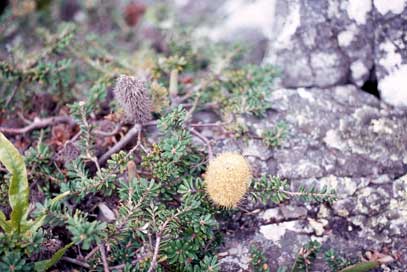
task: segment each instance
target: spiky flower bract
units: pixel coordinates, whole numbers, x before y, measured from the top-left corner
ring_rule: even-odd
[[[119,104],[123,109],[126,115],[126,121],[134,123],[138,123],[142,124],[151,119],[151,101],[148,95],[147,90],[145,86],[145,82],[136,78],[137,77],[122,75],[117,78],[116,84],[113,91],[116,99]]]
[[[237,153],[227,152],[221,154],[214,159],[210,161],[205,176],[205,182],[206,190],[211,200],[217,205],[229,208],[236,206],[245,194],[250,186],[251,174],[250,166],[244,157]]]

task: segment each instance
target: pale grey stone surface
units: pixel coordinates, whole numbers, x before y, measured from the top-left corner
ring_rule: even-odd
[[[217,41],[238,42],[251,48],[244,59],[248,62],[257,63],[262,61],[277,66],[281,71],[281,86],[290,88],[307,87],[328,87],[351,83],[360,88],[368,81],[376,81],[383,101],[396,107],[407,108],[407,91],[404,87],[407,83],[407,4],[405,0],[394,0],[390,1],[380,0],[264,0],[245,1],[241,0],[217,1],[179,1],[180,15],[188,24],[199,18],[200,22],[209,17],[207,24],[198,29],[199,36],[207,36]]]
[[[267,118],[261,119],[245,116],[250,132],[255,133],[262,127],[270,127],[281,121],[285,121],[289,129],[289,135],[280,147],[269,149],[259,141],[224,140],[218,141],[214,149],[215,153],[225,150],[243,151],[250,148],[255,155],[249,158],[256,174],[265,173],[277,175],[290,181],[293,191],[301,185],[308,187],[314,185],[321,188],[325,185],[337,191],[338,200],[331,205],[318,204],[310,205],[294,200],[280,206],[262,207],[255,219],[246,215],[234,218],[237,222],[237,230],[225,239],[224,252],[238,243],[248,248],[254,244],[260,246],[267,255],[272,272],[279,266],[292,264],[296,253],[302,245],[311,239],[319,240],[325,249],[332,248],[349,257],[360,256],[368,250],[382,250],[384,246],[393,254],[401,254],[403,261],[407,253],[405,246],[407,231],[407,197],[405,192],[407,181],[405,174],[407,170],[407,117],[401,110],[381,105],[376,98],[363,92],[358,92],[353,84],[321,89],[281,89],[272,91],[271,108]],[[248,254],[234,255],[229,252],[228,258],[220,260],[226,271],[248,271],[243,266],[239,267],[240,258],[246,259]],[[387,267],[393,271],[404,271],[407,267],[399,260]],[[320,261],[314,271],[325,271],[326,267]],[[234,267],[229,270],[225,267]]]

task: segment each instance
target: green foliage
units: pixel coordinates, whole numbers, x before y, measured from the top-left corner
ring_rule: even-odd
[[[51,198],[52,194],[47,187],[52,183],[56,181],[63,180],[63,176],[54,163],[53,158],[54,154],[50,146],[44,143],[44,129],[40,133],[36,146],[31,146],[24,154],[24,159],[27,166],[29,180],[40,180],[43,182],[37,185],[43,185],[41,190]]]
[[[51,94],[58,94],[64,100],[70,98],[69,88],[72,83],[72,72],[74,69],[71,58],[62,55],[72,40],[75,32],[75,27],[71,24],[61,24],[56,30],[56,34],[52,34],[47,30],[43,28],[39,28],[36,32],[36,38],[43,43],[41,50],[26,51],[18,47],[14,48],[10,55],[10,60],[4,60],[0,61],[0,76],[3,80],[3,83],[10,91],[8,95],[0,98],[0,104],[9,105],[13,99],[18,102],[21,101],[27,102],[27,99],[23,91],[31,90],[34,94],[39,89],[44,89]],[[17,103],[15,106],[21,103]]]
[[[186,113],[185,109],[181,106],[179,106],[173,110],[169,113],[164,116],[158,121],[158,125],[157,125],[160,130],[165,133],[171,133],[172,131],[176,131],[183,128],[184,126],[184,122],[186,117]]]
[[[256,246],[254,245],[250,247],[251,265],[254,272],[270,272],[270,269],[267,263],[267,257],[265,256],[263,251]]]
[[[324,252],[323,256],[326,263],[329,267],[330,271],[335,272],[367,272],[379,267],[382,263],[388,263],[393,261],[392,257],[385,255],[379,254],[380,258],[376,256],[371,258],[371,260],[358,262],[354,264],[355,263],[338,255],[332,248]],[[294,263],[290,271],[293,272],[311,271],[314,262],[318,255],[321,250],[321,244],[316,241],[311,240],[301,248],[297,255]],[[287,272],[289,268],[285,267],[280,267],[277,272]]]
[[[187,63],[184,57],[180,57],[176,55],[174,55],[167,58],[163,58],[159,59],[159,68],[160,66],[163,70],[164,71],[168,73],[174,70],[182,71],[184,67]]]
[[[81,243],[82,249],[89,250],[91,246],[95,244],[100,243],[102,239],[107,235],[103,230],[106,228],[106,224],[101,222],[97,221],[90,222],[86,220],[86,215],[76,212],[73,217],[72,217],[67,220],[67,229],[73,234],[72,240],[76,243]]]
[[[29,228],[26,219],[27,219],[29,204],[29,189],[25,164],[23,158],[18,151],[5,137],[1,132],[0,135],[0,160],[11,173],[11,178],[9,184],[9,191],[8,195],[11,208],[12,209],[10,221],[6,221],[5,215],[0,211],[0,227],[7,233],[15,233],[19,234]]]
[[[294,264],[291,269],[291,272],[302,272],[311,271],[312,267],[312,264],[315,259],[316,258],[321,246],[319,242],[312,240],[310,240],[307,244],[302,247],[298,253],[297,257]]]
[[[224,71],[221,77],[211,82],[209,86],[209,89],[214,95],[213,99],[217,100],[220,99],[225,113],[231,113],[238,114],[249,113],[259,117],[264,117],[266,110],[272,106],[269,101],[270,89],[276,73],[273,67],[269,66],[263,67],[248,65],[240,69],[232,69]]]
[[[266,205],[270,201],[271,201],[277,204],[282,202],[293,197],[297,197],[305,201],[325,202],[332,203],[336,199],[336,195],[334,190],[330,190],[326,187],[323,187],[320,191],[313,186],[309,188],[305,188],[304,186],[300,186],[297,191],[290,191],[289,186],[286,180],[282,180],[278,177],[274,176],[268,176],[264,175],[257,179],[253,180],[251,186],[251,190],[250,194],[252,199],[260,201]]]
[[[205,256],[203,260],[200,261],[199,266],[195,266],[194,268],[194,272],[202,271],[215,272],[219,271],[219,266],[218,261],[216,256],[211,257],[209,256]]]
[[[37,271],[46,271],[54,265],[62,258],[65,253],[65,252],[75,243],[71,242],[64,247],[60,249],[48,260],[39,261],[34,264],[34,269]]]
[[[364,262],[361,262],[347,267],[339,271],[342,272],[367,272],[379,267],[380,266],[380,262],[376,261],[368,261]]]
[[[287,126],[284,122],[280,122],[273,128],[265,131],[262,136],[263,140],[264,143],[271,148],[276,147],[281,145],[282,141],[286,138],[287,134]]]
[[[32,271],[33,268],[32,265],[27,264],[25,259],[22,253],[13,251],[7,253],[3,256],[1,257],[0,268],[1,271],[9,272],[18,271]]]
[[[19,153],[17,149],[8,141],[2,133],[0,133],[0,160],[11,173],[11,179],[9,183],[9,200],[12,211],[10,220],[7,220],[3,212],[0,211],[0,226],[4,233],[0,234],[1,242],[6,242],[2,248],[4,255],[0,264],[6,270],[14,271],[18,268],[22,270],[28,268],[21,251],[25,251],[28,256],[30,252],[34,252],[40,248],[35,248],[41,241],[41,237],[42,232],[37,230],[43,225],[46,214],[42,214],[34,220],[28,220],[29,198],[30,191],[27,178],[26,168],[23,157]],[[36,271],[43,271],[49,268],[57,262],[72,244],[68,244],[67,246],[59,250],[51,259],[34,263],[34,267]],[[57,202],[66,195],[62,194],[53,199],[52,202]]]
[[[196,151],[192,144],[192,138],[190,133],[185,128],[184,119],[185,121],[186,111],[180,106],[161,118],[158,122],[158,128],[164,133],[164,137],[158,144],[153,146],[153,150],[143,159],[143,166],[151,169],[154,177],[164,182],[169,182],[181,177],[187,173],[191,175],[196,175],[204,169],[200,163],[202,159],[200,154]]]
[[[334,272],[339,271],[344,268],[351,265],[353,263],[352,262],[342,257],[337,255],[337,253],[332,249],[328,249],[324,254],[324,259],[328,265],[332,272],[333,271]]]

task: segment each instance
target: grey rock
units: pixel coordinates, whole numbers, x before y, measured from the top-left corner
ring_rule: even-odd
[[[330,217],[331,215],[331,209],[329,209],[326,205],[322,204],[319,209],[317,216],[320,219],[325,219]]]
[[[282,221],[284,218],[282,214],[281,215],[281,210],[278,208],[272,208],[264,211],[259,214],[259,218],[266,222],[275,221]]]
[[[251,258],[250,260],[249,248],[246,243],[242,243],[241,241],[235,241],[234,243],[229,246],[228,255],[220,260],[220,264],[223,269],[221,270],[224,271],[246,271],[249,267]]]
[[[238,45],[246,51],[241,62],[245,63],[260,64],[263,60],[268,48],[269,41],[264,29],[268,29],[269,23],[273,19],[270,16],[270,10],[274,7],[273,3],[268,0],[244,1],[229,0],[203,1],[182,0],[178,2],[176,10],[177,17],[182,22],[188,25],[199,25],[195,35],[201,36],[205,36],[220,43]]]
[[[336,215],[338,215],[344,217],[348,217],[352,212],[354,208],[356,200],[349,198],[345,198],[347,199],[342,199],[335,201],[335,203],[333,205],[333,209]]]
[[[376,23],[375,34],[375,49],[374,56],[378,86],[383,100],[388,103],[406,109],[407,107],[407,92],[401,86],[406,85],[407,75],[407,7],[404,0],[397,0],[386,3],[382,0],[374,0],[375,10],[374,18]]]
[[[259,232],[263,235],[265,239],[273,241],[276,244],[281,246],[282,237],[289,231],[299,233],[304,233],[311,234],[313,231],[311,227],[307,225],[307,223],[300,220],[296,220],[292,221],[289,221],[281,223],[278,223],[260,226],[260,228]]]
[[[322,187],[327,186],[337,191],[337,200],[330,206],[300,205],[296,199],[277,207],[269,207],[258,214],[259,225],[244,233],[244,240],[247,247],[254,243],[260,244],[267,256],[271,270],[276,270],[279,266],[291,264],[301,246],[311,239],[318,239],[326,249],[331,247],[347,256],[361,256],[367,250],[381,250],[384,245],[395,252],[402,251],[401,238],[407,235],[407,198],[406,194],[407,178],[407,144],[406,140],[407,117],[401,110],[380,104],[376,98],[358,90],[352,84],[322,89],[317,88],[279,89],[273,91],[270,101],[272,108],[263,120],[245,116],[248,128],[254,135],[280,121],[285,121],[289,129],[289,134],[281,146],[265,151],[263,145],[235,139],[217,141],[214,150],[220,153],[223,149],[241,152],[251,147],[251,154],[267,152],[264,156],[250,156],[252,166],[257,166],[258,173],[277,175],[288,180],[292,190],[296,190],[300,185]],[[236,234],[225,238],[225,250],[236,243],[241,236]],[[407,267],[398,263],[389,266],[395,271],[404,271]],[[329,271],[323,262],[316,265],[316,271]],[[243,268],[235,261],[236,267]]]
[[[382,0],[294,0],[290,1],[278,0],[266,0],[244,1],[237,0],[219,1],[184,1],[179,8],[179,17],[191,25],[194,21],[207,22],[197,30],[195,35],[208,37],[214,40],[229,43],[240,43],[250,48],[245,55],[245,62],[271,64],[281,70],[281,86],[290,88],[307,87],[328,87],[350,83],[360,88],[368,81],[373,82],[377,80],[381,98],[387,103],[405,110],[407,106],[407,93],[401,88],[406,84],[407,72],[407,52],[406,48],[407,18],[407,6],[404,0],[393,0],[389,2]]]
[[[403,108],[407,108],[407,93],[400,87],[406,84],[407,72],[407,52],[406,48],[407,18],[407,7],[404,0],[394,0],[389,3],[383,0],[341,1],[311,1],[307,0],[285,1],[275,0],[279,12],[275,13],[274,23],[271,27],[273,35],[270,40],[270,48],[264,62],[276,65],[282,69],[282,85],[288,87],[325,87],[350,82],[360,87],[368,80],[377,80],[380,93],[383,100],[391,105]]]
[[[385,192],[382,188],[377,189],[370,187],[361,189],[357,196],[357,202],[355,207],[355,211],[360,214],[364,214],[368,215],[379,214],[383,212],[385,206],[388,206],[390,199],[389,194]]]
[[[371,9],[371,1],[359,1],[364,3],[355,3],[358,1],[310,1],[306,0],[284,1],[275,0],[276,10],[274,23],[271,27],[273,35],[270,40],[270,47],[265,62],[276,65],[282,69],[282,85],[288,87],[324,87],[341,84],[349,81],[360,87],[366,81],[373,66],[373,18],[369,16]]]
[[[281,207],[281,211],[285,220],[289,220],[303,218],[307,216],[307,209],[303,207],[297,206],[287,206],[289,205]]]
[[[99,218],[101,221],[108,222],[112,222],[116,220],[116,216],[114,212],[103,202],[102,202],[98,204],[99,212]]]

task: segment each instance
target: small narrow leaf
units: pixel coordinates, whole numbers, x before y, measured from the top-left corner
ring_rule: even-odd
[[[37,262],[34,264],[35,271],[42,272],[47,270],[50,268],[60,260],[65,253],[70,247],[74,245],[74,242],[72,242],[70,243],[64,247],[58,250],[50,259]]]
[[[9,225],[3,212],[0,209],[0,227],[3,231],[7,233],[10,232],[11,229]]]
[[[368,262],[363,262],[352,265],[341,270],[339,271],[342,272],[367,272],[371,270],[380,266],[380,263],[377,261],[370,261]]]
[[[28,231],[28,229],[30,233],[34,233],[42,226],[47,215],[46,210],[45,212],[37,217],[34,221],[30,220],[26,221],[22,223],[22,232]],[[65,197],[70,194],[70,191],[68,191],[58,195],[51,200],[50,203],[51,206],[54,205]]]

